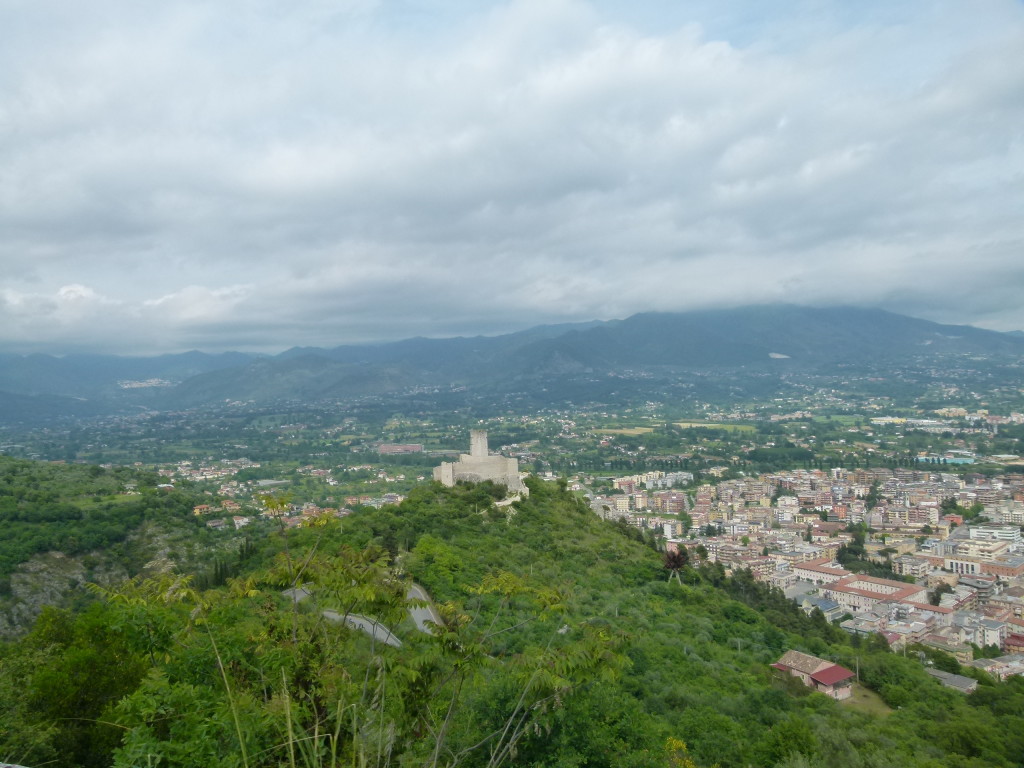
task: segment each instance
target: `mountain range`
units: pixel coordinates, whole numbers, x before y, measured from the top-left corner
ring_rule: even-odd
[[[722,371],[753,375],[834,371],[844,368],[947,364],[956,359],[1014,364],[1024,359],[1024,335],[947,325],[878,310],[844,307],[822,308],[776,305],[679,313],[643,313],[622,320],[543,326],[505,335],[438,339],[414,338],[391,343],[323,348],[295,347],[272,357],[231,352],[213,355],[200,352],[144,357],[97,355],[0,355],[0,422],[30,421],[49,416],[88,416],[140,408],[173,409],[197,407],[228,400],[262,402],[353,398],[416,391],[466,389],[495,394],[543,389],[549,381],[567,385],[615,374]]]

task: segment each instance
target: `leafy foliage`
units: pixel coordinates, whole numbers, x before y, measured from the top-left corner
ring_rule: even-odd
[[[0,521],[5,532],[0,544],[0,592],[7,589],[7,579],[16,567],[36,554],[53,550],[72,555],[107,549],[121,542],[145,520],[171,518],[184,520],[194,501],[190,495],[179,493],[168,494],[155,489],[157,478],[155,474],[121,468],[106,470],[98,466],[46,464],[0,456]],[[136,495],[125,495],[126,488],[137,489]]]
[[[127,584],[80,616],[47,612],[27,641],[3,649],[0,688],[6,695],[0,756],[27,762],[55,759],[68,766],[299,766],[368,765],[489,766],[835,766],[839,768],[1021,766],[1024,683],[983,681],[970,698],[939,686],[914,658],[895,656],[883,645],[848,637],[817,613],[808,617],[778,591],[743,571],[728,577],[719,564],[668,561],[631,532],[600,520],[562,486],[531,481],[531,495],[507,508],[494,505],[501,492],[488,485],[422,486],[398,507],[364,511],[325,527],[281,531],[255,546],[238,577],[215,589],[197,590],[184,575]],[[896,710],[884,716],[866,714],[813,692],[768,665],[792,647],[860,669],[861,680]],[[436,616],[429,632],[418,631],[409,609],[427,609],[425,601],[407,597],[412,579],[433,593]],[[395,646],[345,620],[362,618],[385,625],[402,642]],[[298,586],[307,597],[298,601],[282,593]],[[67,720],[72,707],[85,722]]]

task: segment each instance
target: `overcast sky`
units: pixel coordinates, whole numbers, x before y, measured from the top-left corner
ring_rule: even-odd
[[[0,4],[0,351],[151,353],[197,349],[263,350],[427,336],[492,334],[544,323],[625,317],[637,312],[781,302],[877,306],[925,318],[1005,330],[1024,328],[1024,4],[1018,0],[809,0],[805,2],[636,0],[194,0],[7,0]]]

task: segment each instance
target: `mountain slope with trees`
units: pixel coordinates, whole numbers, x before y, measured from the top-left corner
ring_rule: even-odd
[[[720,371],[751,383],[758,377],[804,372],[877,371],[888,366],[968,368],[1019,366],[1024,357],[1023,337],[963,326],[943,325],[878,310],[777,305],[680,313],[647,313],[615,321],[539,327],[502,336],[440,339],[415,338],[389,344],[349,345],[331,349],[295,348],[275,356],[183,354],[146,358],[124,358],[105,356],[0,355],[0,417],[26,409],[23,420],[54,416],[122,412],[143,407],[159,409],[192,408],[230,401],[309,401],[464,388],[493,397],[514,392],[551,399],[561,396],[606,398],[609,391],[636,389],[644,384],[620,378],[607,382],[606,374],[628,370],[669,377],[692,371]],[[40,394],[52,399],[23,400]]]
[[[402,504],[278,533],[258,544],[242,575],[216,590],[198,590],[183,573],[98,591],[99,599],[81,614],[47,611],[25,641],[2,649],[0,757],[32,764],[54,759],[66,766],[321,766],[360,765],[499,766],[836,766],[840,768],[1020,766],[1024,757],[1024,680],[1000,684],[985,678],[970,697],[940,687],[915,659],[894,656],[880,643],[860,643],[744,573],[727,579],[719,566],[665,560],[640,531],[600,520],[562,485],[530,480],[531,496],[508,507],[494,506],[502,491],[492,486],[420,487]],[[769,666],[792,647],[860,669],[861,679],[887,703],[874,715],[816,694]],[[406,594],[413,579],[431,592],[443,625],[425,634],[409,619]],[[324,611],[379,619],[403,641],[400,647],[386,646]],[[300,585],[313,595],[299,604],[282,593]]]
[[[350,397],[420,387],[462,386],[493,392],[533,390],[555,381],[559,388],[593,379],[594,374],[633,368],[657,372],[728,369],[742,376],[856,368],[894,363],[950,362],[968,355],[1015,363],[1024,358],[1024,340],[1010,335],[963,326],[947,326],[877,310],[767,306],[702,312],[638,314],[628,319],[565,329],[555,326],[506,336],[446,339],[416,339],[385,345],[294,351],[238,369],[217,371],[195,377],[168,394],[168,402],[192,406],[218,398],[248,399]],[[314,364],[319,360],[317,374],[298,376]]]
[[[0,544],[0,636],[21,635],[45,604],[69,604],[81,600],[81,586],[88,581],[112,582],[146,570],[146,564],[172,541],[181,545],[175,555],[184,561],[200,561],[209,551],[203,541],[210,535],[191,511],[201,496],[186,489],[159,489],[157,473],[133,468],[39,462],[0,456],[0,523],[4,528]]]

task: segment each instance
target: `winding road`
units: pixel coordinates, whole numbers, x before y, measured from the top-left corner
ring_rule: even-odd
[[[328,609],[322,612],[323,617],[332,622],[342,622],[371,636],[376,642],[380,642],[392,647],[401,647],[402,642],[388,627],[372,618],[357,614],[343,615],[336,611]],[[432,633],[431,624],[442,626],[442,620],[426,590],[420,585],[411,583],[406,595],[406,600],[426,603],[426,605],[418,606],[410,605],[407,610],[414,622],[418,631],[428,634]],[[313,595],[305,586],[283,590],[283,594],[291,599],[298,604]]]

